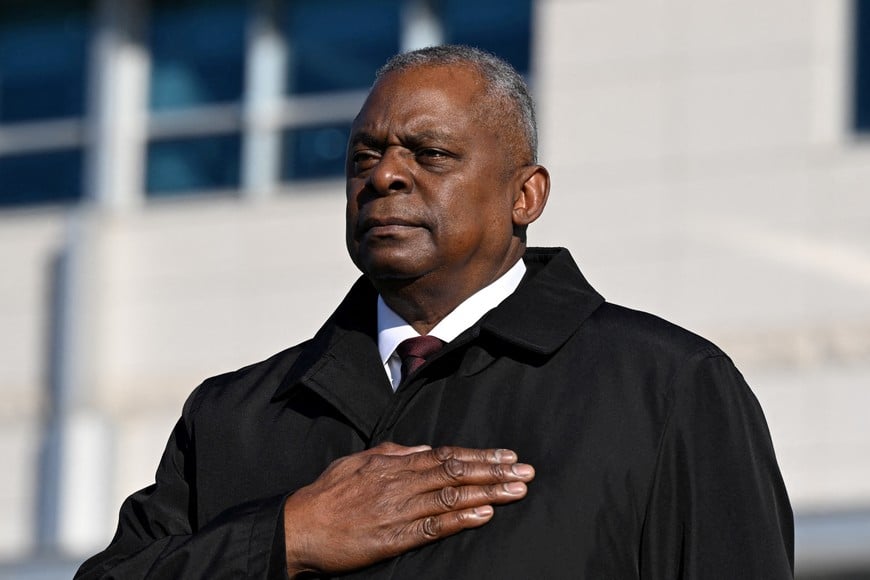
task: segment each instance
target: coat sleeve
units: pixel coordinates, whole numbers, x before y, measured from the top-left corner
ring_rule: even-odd
[[[712,347],[692,356],[674,378],[668,419],[660,444],[659,454],[645,519],[640,557],[641,579],[754,579],[775,580],[793,578],[793,515],[761,408],[745,381],[727,356]]]
[[[172,432],[158,468],[154,484],[130,496],[121,507],[116,534],[108,547],[82,564],[74,578],[84,580],[107,579],[151,579],[155,580],[245,578],[286,579],[283,548],[283,504],[286,496],[278,496],[234,506],[200,527],[196,519],[194,472],[195,450],[190,436],[189,419],[192,396],[186,404],[184,413]]]

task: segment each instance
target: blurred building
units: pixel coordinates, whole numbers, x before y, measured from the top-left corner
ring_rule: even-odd
[[[592,284],[611,301],[654,312],[719,342],[742,369],[764,407],[797,516],[797,569],[800,578],[870,578],[870,259],[870,0],[325,0],[3,0],[0,11],[0,465],[0,578],[62,578],[110,539],[122,498],[151,481],[159,456],[185,397],[202,378],[258,360],[312,335],[356,277],[343,243],[343,162],[345,137],[377,66],[400,50],[444,42],[473,44],[499,53],[529,77],[538,101],[543,163],[551,169],[554,185],[548,211],[529,233],[532,244],[569,246]]]

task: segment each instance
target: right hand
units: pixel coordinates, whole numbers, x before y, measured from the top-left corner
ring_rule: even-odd
[[[515,502],[527,495],[526,483],[534,478],[534,469],[529,465],[517,463],[517,453],[502,449],[475,449],[456,447],[407,447],[392,443],[384,443],[371,449],[341,458],[332,463],[313,483],[300,489],[288,498],[284,506],[285,543],[288,574],[292,577],[303,571],[333,573],[358,569],[470,528],[482,526],[493,517],[493,505]]]

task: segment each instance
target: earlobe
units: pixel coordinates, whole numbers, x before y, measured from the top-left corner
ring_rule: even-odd
[[[524,168],[519,176],[520,183],[515,197],[512,215],[514,227],[524,227],[532,223],[542,214],[548,198],[550,186],[550,178],[548,170],[540,165],[533,165]]]

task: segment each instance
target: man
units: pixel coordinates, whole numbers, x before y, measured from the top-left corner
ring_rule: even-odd
[[[350,578],[791,578],[793,518],[760,407],[730,360],[711,343],[655,317],[608,304],[586,282],[565,249],[526,249],[526,228],[542,213],[549,191],[549,173],[537,163],[534,113],[524,82],[508,65],[486,53],[463,47],[439,47],[394,57],[381,71],[352,128],[347,157],[347,245],[352,259],[364,275],[313,339],[257,364],[204,382],[189,399],[158,470],[156,484],[130,497],[122,508],[118,531],[109,549],[82,565],[81,578],[345,577]],[[428,351],[409,354],[406,339],[421,336]]]

